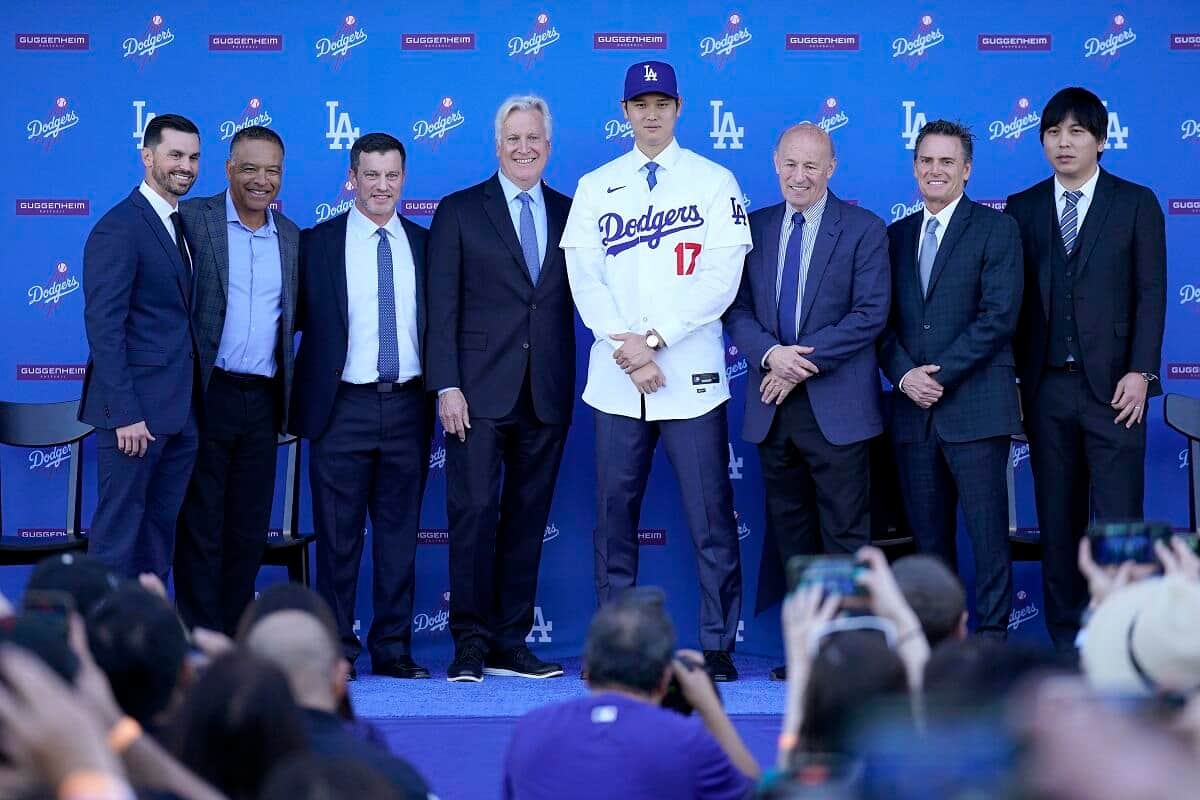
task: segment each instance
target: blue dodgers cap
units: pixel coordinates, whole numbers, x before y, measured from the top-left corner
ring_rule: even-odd
[[[627,70],[624,85],[623,101],[628,101],[640,95],[650,93],[659,93],[678,99],[678,94],[675,71],[671,65],[660,61],[648,61],[635,64]]]

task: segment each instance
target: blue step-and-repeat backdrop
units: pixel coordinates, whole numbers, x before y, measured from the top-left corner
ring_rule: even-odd
[[[202,167],[193,197],[222,191],[228,141],[239,128],[258,123],[277,129],[288,147],[280,207],[303,228],[343,212],[354,202],[346,176],[350,144],[363,132],[382,130],[398,136],[410,151],[403,212],[427,225],[440,196],[487,178],[495,170],[493,114],[507,94],[533,92],[546,96],[554,113],[553,150],[545,179],[570,195],[580,175],[633,146],[618,103],[624,69],[637,59],[667,59],[677,67],[684,104],[678,135],[682,144],[733,169],[753,210],[780,199],[770,151],[782,127],[808,119],[832,132],[840,161],[831,188],[892,222],[920,208],[911,166],[915,136],[924,120],[944,116],[970,123],[978,137],[970,195],[999,208],[1008,194],[1048,175],[1038,139],[1039,109],[1058,88],[1078,83],[1100,94],[1111,112],[1104,168],[1154,188],[1168,216],[1168,309],[1162,373],[1166,390],[1196,394],[1200,368],[1200,4],[1179,2],[901,2],[811,4],[686,2],[540,3],[395,3],[303,0],[285,5],[229,1],[100,4],[65,0],[18,4],[6,11],[0,59],[9,85],[1,137],[5,168],[0,214],[5,267],[0,276],[0,397],[21,402],[77,398],[87,351],[82,322],[81,262],[83,242],[95,221],[141,179],[138,142],[154,113],[180,112],[196,121],[202,133]],[[553,655],[578,653],[594,603],[591,546],[594,487],[591,411],[579,402],[546,536],[532,642]],[[693,639],[698,601],[692,547],[669,466],[657,459],[642,518],[642,581],[666,586],[684,644]],[[743,652],[779,652],[777,612],[752,615],[765,518],[756,450],[739,439],[746,363],[731,346],[727,365],[734,389],[729,454],[744,565]],[[60,531],[69,452],[3,451],[3,536],[29,541],[53,537]],[[440,431],[433,444],[418,567],[415,638],[417,655],[449,653],[443,440]],[[1163,424],[1158,400],[1148,415],[1147,514],[1186,524],[1186,445]],[[1020,566],[1012,622],[1016,635],[1035,635],[1041,622],[1037,566]],[[1015,450],[1020,525],[1036,528],[1026,451]],[[85,526],[95,501],[95,462],[90,443],[85,449]],[[15,596],[27,573],[16,568],[0,574],[0,589]],[[360,585],[360,619],[369,625],[369,555]],[[301,528],[312,529],[306,490]],[[580,388],[585,364],[586,336],[580,342]],[[267,569],[261,580],[281,580],[281,570]]]

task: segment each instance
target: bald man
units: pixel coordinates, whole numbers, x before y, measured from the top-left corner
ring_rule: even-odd
[[[295,701],[303,710],[307,723],[311,751],[319,755],[353,758],[365,763],[390,781],[407,799],[426,800],[430,793],[425,781],[408,763],[377,746],[353,734],[335,712],[345,692],[349,663],[342,655],[340,645],[316,616],[304,611],[284,610],[267,615],[251,628],[244,642],[249,651],[279,667],[285,674]]]
[[[820,127],[805,123],[786,129],[777,142],[773,158],[783,201],[749,215],[754,246],[747,257],[738,296],[723,317],[729,335],[747,358],[751,380],[746,396],[743,437],[758,446],[766,494],[767,517],[783,561],[796,554],[851,553],[869,542],[869,440],[883,431],[875,341],[887,322],[890,302],[890,272],[885,223],[871,212],[841,200],[827,187],[837,165],[833,141]]]

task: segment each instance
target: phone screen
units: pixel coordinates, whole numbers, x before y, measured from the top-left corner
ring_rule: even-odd
[[[1173,532],[1168,524],[1157,522],[1132,521],[1096,523],[1089,528],[1088,532],[1093,560],[1100,566],[1115,566],[1128,561],[1140,564],[1153,564],[1158,562],[1153,546],[1155,541],[1167,542]]]
[[[814,586],[820,586],[824,595],[836,594],[842,598],[842,606],[849,608],[866,607],[867,589],[858,583],[858,577],[867,570],[867,565],[857,562],[852,556],[795,556],[787,561],[787,578],[790,591],[805,590]]]

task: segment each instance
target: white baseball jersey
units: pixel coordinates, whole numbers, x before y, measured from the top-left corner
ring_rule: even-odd
[[[594,337],[583,401],[605,413],[640,418],[642,394],[611,356],[621,343],[608,338],[615,333],[657,331],[667,346],[654,355],[666,379],[665,387],[645,396],[646,420],[687,419],[701,416],[729,398],[721,317],[737,293],[744,261],[753,244],[740,188],[730,170],[679,146],[675,140],[653,160],[659,166],[653,191],[648,186],[645,164],[651,160],[637,148],[580,178],[562,240],[574,302]]]

